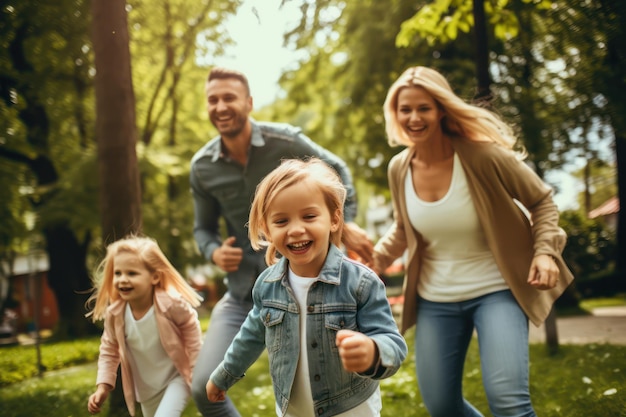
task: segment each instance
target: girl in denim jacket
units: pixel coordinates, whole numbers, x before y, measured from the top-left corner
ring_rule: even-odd
[[[340,242],[343,223],[342,209],[346,192],[337,174],[322,161],[314,158],[308,161],[286,160],[259,184],[252,206],[249,224],[250,239],[255,249],[267,248],[266,261],[271,266],[259,276],[253,289],[254,306],[219,366],[212,374],[206,386],[209,401],[223,401],[227,390],[238,381],[266,347],[268,354],[278,416],[302,417],[327,416],[379,416],[382,405],[378,380],[392,376],[399,368],[407,353],[407,347],[394,321],[382,282],[372,270],[344,256],[337,246]]]
[[[173,417],[181,415],[189,398],[192,370],[201,347],[201,331],[195,307],[200,304],[201,299],[171,264],[153,239],[143,237],[131,236],[109,244],[106,256],[100,265],[94,293],[88,302],[96,301],[91,314],[94,321],[104,319],[104,329],[101,341],[96,384],[98,389],[88,399],[88,411],[93,414],[100,412],[102,405],[115,385],[118,366],[120,366],[123,392],[130,415],[135,416],[135,401],[140,402],[143,417]]]

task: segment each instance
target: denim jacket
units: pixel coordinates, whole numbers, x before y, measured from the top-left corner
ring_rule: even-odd
[[[373,271],[359,263],[346,258],[336,246],[331,245],[324,265],[317,280],[311,287],[308,294],[307,323],[308,357],[310,381],[316,415],[321,417],[336,415],[353,408],[368,399],[378,387],[378,380],[389,377],[396,373],[407,354],[407,346],[397,327],[391,312],[383,283]],[[245,371],[255,362],[265,347],[268,351],[270,371],[276,400],[284,414],[287,409],[300,351],[299,324],[299,307],[288,280],[288,260],[282,257],[279,262],[263,272],[255,284],[253,291],[254,306],[228,350],[222,362],[209,378],[221,389],[227,390],[244,376]],[[378,347],[380,360],[367,374],[358,374],[344,370],[335,342],[336,334],[341,328],[360,332],[372,338]]]
[[[347,190],[347,195],[344,210],[345,222],[353,221],[357,211],[356,193],[350,171],[342,159],[317,144],[303,134],[300,128],[283,123],[258,122],[251,119],[252,131],[247,166],[242,166],[224,154],[220,135],[210,141],[194,155],[191,161],[190,182],[194,206],[194,236],[200,251],[210,262],[213,252],[222,245],[220,218],[224,220],[228,235],[236,237],[235,246],[242,248],[244,256],[237,270],[227,274],[228,290],[233,297],[240,301],[250,299],[251,289],[257,277],[266,267],[263,252],[254,250],[251,246],[246,225],[248,221],[250,207],[258,184],[263,178],[280,164],[283,158],[304,158],[315,156],[325,161],[336,170]]]

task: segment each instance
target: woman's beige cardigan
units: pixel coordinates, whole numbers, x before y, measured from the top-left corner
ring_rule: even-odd
[[[561,255],[566,239],[565,232],[558,226],[559,212],[552,198],[552,190],[522,161],[512,152],[495,143],[475,142],[463,139],[453,139],[452,144],[459,157],[467,178],[469,190],[489,247],[502,274],[517,301],[531,321],[538,326],[546,319],[554,302],[573,280],[573,276],[563,260]],[[414,152],[414,148],[407,148],[391,159],[388,170],[388,179],[392,197],[394,216],[394,223],[375,246],[374,263],[377,270],[383,270],[408,250],[408,263],[406,267],[403,287],[404,301],[400,328],[403,333],[416,323],[417,309],[417,283],[419,279],[422,239],[409,222],[404,189],[405,179]],[[560,278],[555,288],[548,290],[538,290],[527,284],[527,278],[533,256],[544,254],[554,257],[560,270]],[[530,218],[521,210],[516,200],[529,212]]]

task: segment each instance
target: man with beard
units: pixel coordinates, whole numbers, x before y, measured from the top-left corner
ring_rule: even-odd
[[[371,261],[372,245],[365,232],[353,222],[356,215],[356,195],[351,176],[345,162],[304,135],[299,128],[283,123],[258,122],[249,117],[254,105],[247,77],[240,72],[224,68],[212,68],[205,86],[209,119],[220,134],[198,151],[191,160],[190,181],[195,211],[194,235],[200,251],[206,258],[226,272],[227,292],[213,309],[210,323],[203,346],[193,372],[192,395],[199,410],[204,417],[230,417],[241,416],[228,397],[224,402],[212,403],[207,400],[205,386],[212,372],[222,360],[227,349],[252,307],[251,290],[256,278],[266,267],[263,253],[254,251],[250,244],[246,225],[257,184],[284,159],[316,157],[322,159],[337,171],[348,191],[344,211],[345,223],[342,240],[346,248],[354,252],[366,262]],[[224,221],[228,237],[222,240],[220,218]]]

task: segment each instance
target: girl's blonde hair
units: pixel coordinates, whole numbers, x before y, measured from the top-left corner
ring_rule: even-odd
[[[461,98],[455,94],[444,76],[435,70],[427,67],[417,66],[406,69],[390,88],[383,106],[388,143],[392,146],[411,146],[412,143],[397,119],[398,98],[400,91],[406,88],[421,87],[432,96],[445,115],[441,120],[442,131],[451,136],[463,137],[475,141],[489,141],[498,143],[511,150],[516,143],[517,139],[512,128],[494,113],[484,108],[467,103]]]
[[[312,185],[321,191],[324,197],[325,203],[332,217],[338,212],[338,227],[336,231],[330,231],[330,242],[338,246],[341,244],[341,238],[343,227],[343,208],[346,195],[346,189],[335,170],[318,158],[311,158],[305,161],[297,159],[283,160],[279,166],[270,173],[258,184],[249,217],[249,236],[252,247],[256,250],[267,248],[265,258],[268,265],[274,265],[278,260],[276,246],[268,240],[267,215],[277,195],[289,187],[306,183]]]
[[[136,255],[143,263],[149,272],[157,275],[159,279],[156,286],[170,293],[179,294],[193,306],[196,307],[200,305],[202,299],[187,282],[174,267],[163,253],[155,240],[150,238],[132,235],[113,242],[107,248],[106,255],[97,268],[94,280],[94,288],[93,293],[87,301],[87,307],[93,305],[93,310],[87,314],[94,322],[103,319],[108,306],[120,298],[118,291],[114,288],[114,257],[121,253],[128,253]]]

